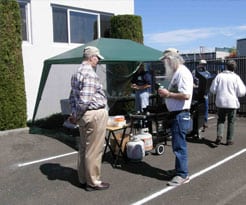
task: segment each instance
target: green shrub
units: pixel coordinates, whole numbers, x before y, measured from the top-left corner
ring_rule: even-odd
[[[4,130],[25,127],[27,118],[26,113],[26,100],[24,80],[24,72],[22,56],[22,47],[21,30],[20,11],[19,6],[16,0],[0,0],[0,74],[0,130]]]
[[[142,21],[141,16],[131,15],[117,15],[119,16],[115,16],[111,17],[110,37],[112,38],[125,39],[129,39],[135,41],[139,43],[143,43],[143,42]]]

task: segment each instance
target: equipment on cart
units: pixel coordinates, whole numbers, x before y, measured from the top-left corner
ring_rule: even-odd
[[[126,148],[127,156],[130,160],[135,161],[141,161],[145,155],[145,153],[144,142],[138,137],[133,135],[133,136],[130,137],[130,141],[126,144]]]
[[[156,154],[160,155],[164,153],[165,149],[164,145],[166,145],[167,141],[167,137],[171,136],[170,135],[169,122],[169,114],[165,106],[166,105],[160,105],[158,106],[149,106],[145,109],[143,113],[131,114],[130,115],[131,122],[133,133],[138,133],[137,136],[141,136],[141,138],[145,138],[145,144],[146,150],[144,151],[150,151],[154,149],[156,153]],[[152,145],[151,142],[151,137],[152,139]]]
[[[141,130],[140,128],[140,133],[139,133],[133,136],[136,137],[143,141],[144,143],[145,152],[146,151],[151,151],[153,148],[153,144],[152,135],[148,132],[148,128],[142,128]]]

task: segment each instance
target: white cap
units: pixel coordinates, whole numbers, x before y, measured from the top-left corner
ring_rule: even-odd
[[[179,53],[179,51],[175,48],[168,48],[163,52],[165,53],[170,52]]]
[[[158,59],[161,60],[165,57],[166,54],[170,52],[178,54],[180,52],[175,48],[168,48],[163,52],[163,56]]]
[[[87,57],[96,56],[101,59],[104,59],[104,57],[100,54],[99,49],[93,46],[88,46],[84,48],[83,55]]]
[[[207,61],[205,60],[201,60],[200,59],[199,64],[207,64]]]

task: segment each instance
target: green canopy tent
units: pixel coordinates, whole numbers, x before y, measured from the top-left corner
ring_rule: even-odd
[[[154,62],[158,61],[162,54],[162,52],[131,40],[106,38],[100,38],[92,41],[76,48],[70,50],[54,57],[48,59],[44,61],[44,64],[41,78],[37,97],[34,109],[33,117],[33,121],[35,120],[40,103],[41,100],[44,100],[43,97],[44,88],[52,90],[52,95],[57,92],[54,87],[60,87],[62,79],[62,75],[68,75],[67,71],[63,71],[62,66],[66,65],[70,65],[79,64],[82,62],[82,55],[83,49],[87,46],[93,46],[97,47],[100,51],[104,58],[104,59],[99,62],[104,65],[119,63],[127,63],[131,65],[131,66],[135,66],[141,62]],[[56,69],[56,78],[50,79],[53,81],[60,82],[60,85],[56,84],[51,86],[47,85],[47,80],[49,77],[51,70],[53,70],[53,65]],[[52,110],[49,111],[50,105],[43,108],[48,112],[52,112]],[[67,87],[71,87],[68,83]],[[60,75],[61,79],[58,79]],[[69,75],[69,80],[71,76]]]

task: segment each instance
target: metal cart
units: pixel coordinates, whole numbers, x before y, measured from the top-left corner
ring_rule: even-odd
[[[170,130],[169,113],[164,105],[160,105],[162,106],[148,106],[143,113],[130,114],[130,117],[133,133],[135,133],[139,130],[144,128],[148,128],[149,132],[152,136],[153,144],[153,150],[154,148],[156,154],[161,155],[165,152],[165,145],[167,144],[167,140],[170,135]]]

